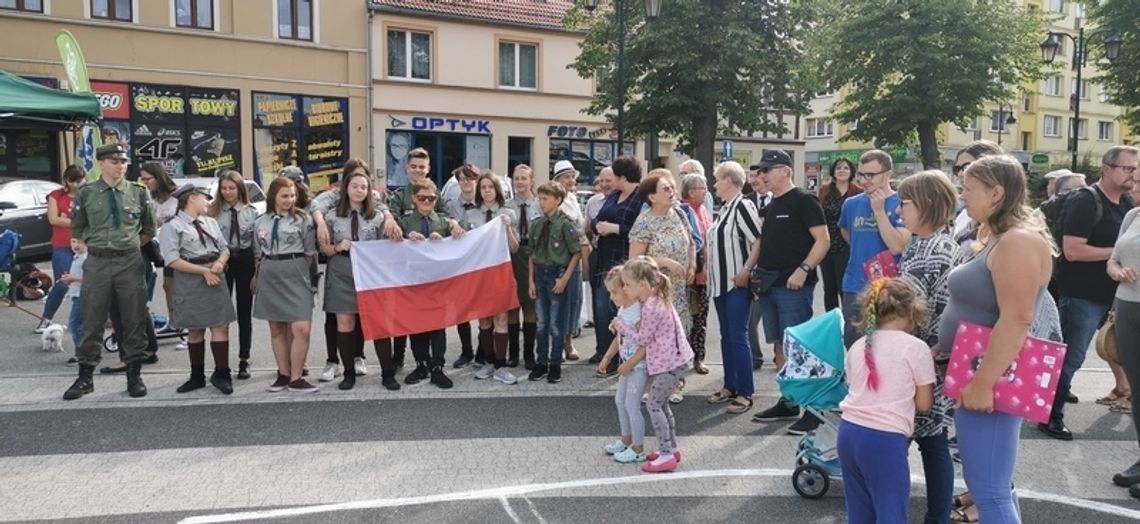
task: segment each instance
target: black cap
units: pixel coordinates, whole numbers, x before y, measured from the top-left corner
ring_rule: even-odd
[[[184,196],[190,193],[195,192],[199,193],[207,197],[207,199],[212,199],[212,196],[206,188],[190,183],[184,183],[177,187],[171,195],[174,199],[180,199]]]
[[[129,160],[127,153],[126,147],[119,143],[114,143],[101,146],[96,149],[96,160],[102,160],[110,158],[116,158],[125,160]]]
[[[283,168],[280,173],[280,176],[288,178],[295,183],[303,184],[307,187],[309,181],[307,175],[299,167],[290,165]]]
[[[793,169],[792,159],[786,152],[780,149],[773,149],[767,151],[763,154],[759,163],[750,167],[751,170],[759,170],[763,171],[775,166],[786,166]]]

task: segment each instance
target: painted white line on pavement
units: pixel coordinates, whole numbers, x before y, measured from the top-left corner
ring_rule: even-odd
[[[526,502],[531,513],[536,519],[540,524],[547,524],[547,522],[544,518],[539,512],[537,508],[533,502],[529,497],[523,497]]]
[[[529,495],[540,492],[584,488],[724,477],[791,477],[793,470],[763,468],[755,469],[702,470],[660,474],[575,480],[555,483],[540,483],[426,496],[368,500],[351,502],[191,517],[181,520],[182,524],[201,524],[263,519],[288,518],[314,514],[365,509],[378,509],[474,500],[500,499],[509,515],[518,523],[518,518],[507,502],[508,497]],[[1022,489],[1017,489],[1018,498],[1039,500],[1081,508],[1121,517],[1140,520],[1140,511],[1086,499]],[[924,477],[914,475],[911,483],[925,484]]]
[[[521,524],[521,520],[519,518],[517,514],[513,509],[507,497],[504,496],[499,498],[501,504],[504,510],[514,523]]]

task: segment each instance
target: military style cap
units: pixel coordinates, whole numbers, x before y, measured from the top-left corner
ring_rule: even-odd
[[[307,188],[309,181],[307,176],[298,166],[285,166],[280,173],[280,176],[291,179],[295,183],[303,183]]]
[[[199,193],[207,197],[207,199],[212,199],[212,196],[206,188],[189,183],[184,183],[177,188],[171,195],[173,198],[180,199],[184,196],[193,192]]]
[[[126,147],[119,143],[105,144],[96,149],[96,159],[101,160],[113,158],[125,160],[129,160],[127,153]]]

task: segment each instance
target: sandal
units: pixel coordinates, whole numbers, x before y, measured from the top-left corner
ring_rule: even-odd
[[[1129,394],[1114,387],[1109,394],[1104,397],[1098,398],[1095,402],[1100,405],[1111,406],[1122,398],[1129,396]]]
[[[1116,413],[1127,414],[1132,414],[1132,401],[1130,397],[1123,397],[1120,398],[1109,406],[1109,411]]]
[[[952,508],[957,509],[961,509],[969,507],[975,505],[971,495],[969,491],[966,491],[962,493],[953,497],[952,502]]]
[[[753,402],[752,398],[741,396],[737,396],[726,409],[726,413],[731,414],[741,414],[751,409]]]
[[[736,396],[734,393],[726,389],[723,389],[708,396],[706,399],[709,404],[721,404],[731,402]]]
[[[950,521],[956,523],[979,523],[977,508],[971,505],[971,506],[964,508],[955,508],[951,510]]]

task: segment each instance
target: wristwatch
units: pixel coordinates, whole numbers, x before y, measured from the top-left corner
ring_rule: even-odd
[[[814,270],[813,269],[810,265],[806,263],[803,263],[798,267],[806,273],[810,273]]]

